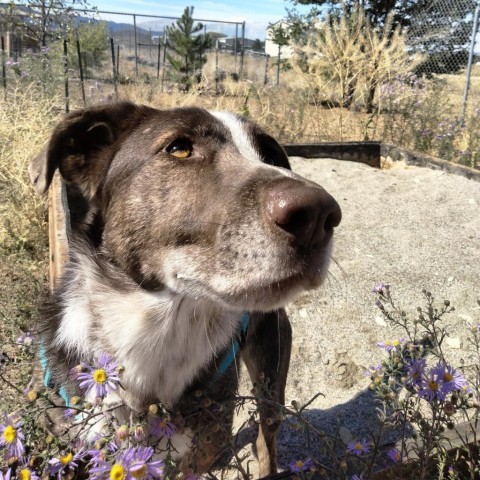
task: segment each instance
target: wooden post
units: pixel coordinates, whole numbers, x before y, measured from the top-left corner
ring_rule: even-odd
[[[49,282],[50,290],[53,291],[59,279],[64,272],[68,257],[69,250],[68,241],[68,235],[70,228],[70,218],[66,191],[66,187],[61,178],[58,171],[54,176],[49,192],[48,216],[49,218]]]

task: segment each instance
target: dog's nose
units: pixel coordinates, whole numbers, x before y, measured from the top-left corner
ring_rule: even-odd
[[[282,182],[274,186],[267,192],[266,201],[266,211],[269,218],[276,228],[284,234],[288,235],[294,244],[301,247],[320,246],[331,236],[334,227],[339,225],[342,215],[340,207],[331,195],[319,186],[307,185],[295,179],[288,179],[288,182]]]

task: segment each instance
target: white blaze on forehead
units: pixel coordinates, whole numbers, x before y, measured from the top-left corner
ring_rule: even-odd
[[[248,131],[245,123],[234,114],[227,112],[210,112],[226,126],[231,133],[234,144],[242,156],[247,159],[257,162],[262,162],[262,157],[258,151],[254,146],[252,142],[251,135]]]

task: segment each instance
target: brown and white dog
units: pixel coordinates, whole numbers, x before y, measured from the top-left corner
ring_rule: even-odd
[[[172,439],[183,471],[206,472],[227,444],[239,375],[235,361],[220,376],[217,369],[240,334],[242,315],[249,311],[249,326],[239,351],[254,384],[269,378],[268,390],[257,389],[265,401],[260,404],[260,424],[257,445],[260,477],[277,471],[275,436],[281,421],[275,403],[282,404],[291,350],[291,328],[283,306],[302,291],[318,287],[325,278],[331,252],[333,230],[340,223],[341,211],[334,199],[322,187],[291,172],[287,156],[277,142],[254,123],[237,115],[194,108],[160,110],[128,103],[92,107],[68,115],[56,126],[45,152],[33,163],[34,183],[39,194],[47,190],[57,168],[65,181],[77,186],[88,206],[88,213],[74,230],[67,272],[46,304],[39,328],[54,383],[62,386],[72,395],[79,393],[68,374],[71,368],[104,352],[116,358],[123,365],[122,388],[107,397],[107,403],[124,402],[125,417],[160,401],[172,414],[181,413],[186,420],[182,437]],[[217,405],[217,410],[188,416],[198,398],[209,398],[202,406]]]

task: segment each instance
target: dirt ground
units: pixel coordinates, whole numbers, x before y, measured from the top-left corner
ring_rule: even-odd
[[[455,366],[462,358],[468,363],[470,354],[466,340],[469,323],[480,323],[480,308],[477,304],[480,294],[480,183],[449,173],[397,163],[388,169],[378,170],[362,164],[337,160],[292,158],[291,163],[296,172],[320,184],[336,198],[343,210],[343,220],[336,232],[335,249],[328,279],[323,288],[305,295],[287,309],[295,332],[286,399],[287,403],[296,398],[302,405],[320,391],[324,394],[313,402],[307,416],[312,425],[331,433],[340,432],[342,439],[364,438],[375,422],[375,402],[368,389],[369,379],[364,373],[368,366],[380,363],[383,353],[375,342],[401,337],[401,333],[388,327],[376,306],[372,287],[380,281],[390,284],[393,298],[409,315],[414,315],[417,306],[424,306],[421,290],[426,288],[441,302],[447,298],[456,309],[448,318],[450,336],[446,341],[446,352]],[[305,445],[297,431],[284,427],[280,433],[279,452],[280,463],[286,468],[291,460],[305,457]],[[244,379],[244,390],[249,387]]]

